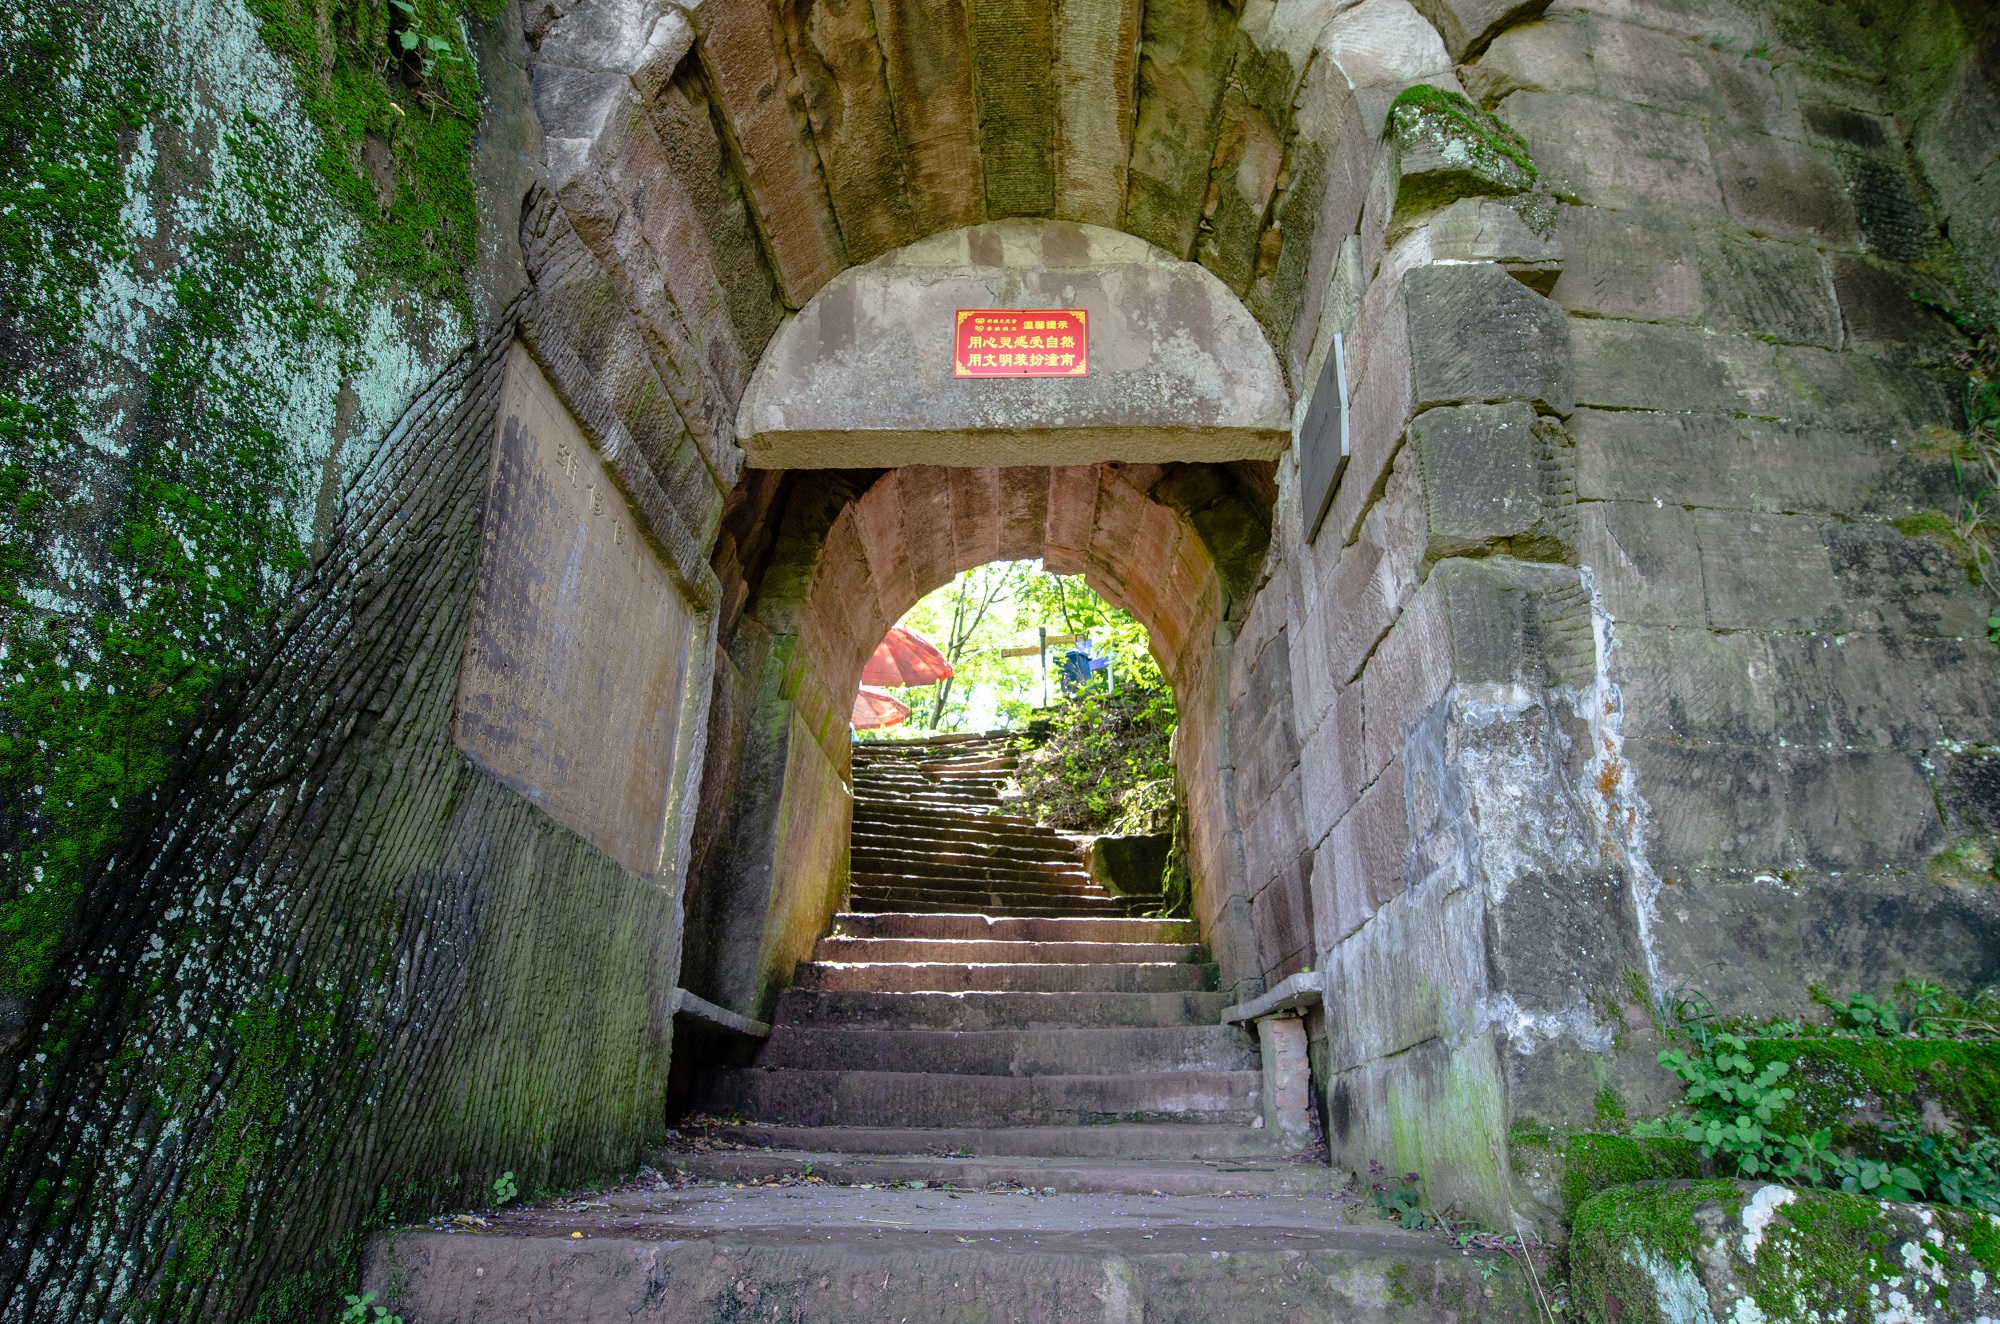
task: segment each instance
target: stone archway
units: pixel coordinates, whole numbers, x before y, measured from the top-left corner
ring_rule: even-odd
[[[735,822],[727,850],[710,849],[690,900],[690,926],[704,931],[704,942],[690,944],[690,987],[746,1012],[763,1006],[826,927],[844,888],[850,801],[848,711],[864,663],[885,630],[921,597],[964,569],[997,560],[1040,559],[1058,573],[1081,573],[1094,590],[1142,621],[1181,710],[1175,760],[1188,807],[1195,908],[1230,982],[1254,978],[1258,956],[1247,904],[1237,893],[1233,830],[1224,794],[1223,683],[1247,575],[1253,573],[1269,530],[1268,468],[1104,463],[1081,466],[988,468],[904,467],[881,474],[822,520],[799,565],[771,568],[747,616],[778,628],[754,705],[722,705],[721,724],[738,712],[737,728],[712,731],[719,751],[735,750],[736,775],[718,780],[712,758],[710,793],[731,795]]]

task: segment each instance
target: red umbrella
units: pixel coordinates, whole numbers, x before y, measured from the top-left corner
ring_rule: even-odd
[[[864,667],[861,678],[863,685],[899,687],[928,684],[953,677],[953,668],[938,648],[918,633],[899,625],[889,630]]]
[[[909,706],[893,695],[875,686],[861,685],[851,708],[851,723],[857,729],[878,729],[892,727],[908,719],[911,713]]]

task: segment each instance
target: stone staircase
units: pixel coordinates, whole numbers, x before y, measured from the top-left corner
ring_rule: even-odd
[[[1076,841],[1027,818],[1002,812],[1002,787],[1016,764],[1009,737],[995,736],[939,741],[858,744],[855,748],[850,911],[865,914],[975,913],[1011,917],[1073,917],[1123,914],[1119,900],[1094,883],[1081,865]]]
[[[851,901],[777,1002],[769,1039],[751,1066],[711,1072],[700,1105],[728,1123],[708,1133],[725,1140],[798,1152],[1201,1161],[1283,1153],[1283,1143],[1263,1127],[1261,1060],[1251,1031],[1219,1023],[1227,998],[1191,921],[1129,915],[1079,867],[1075,842],[999,808],[1012,753],[992,739],[857,745]]]
[[[769,1035],[749,1067],[710,1070],[699,1102],[710,1113],[628,1187],[376,1235],[364,1283],[411,1324],[573,1324],[610,1319],[695,1324],[722,1320],[880,1324],[886,1321],[1295,1324],[1302,1319],[1454,1324],[1535,1318],[1526,1284],[1497,1264],[1364,1214],[1340,1175],[1296,1152],[1265,1119],[1260,1051],[1248,1029],[1219,1023],[1227,1001],[1191,921],[1126,914],[1076,867],[1069,841],[999,809],[1008,753],[991,741],[857,746],[852,900],[778,1001]]]

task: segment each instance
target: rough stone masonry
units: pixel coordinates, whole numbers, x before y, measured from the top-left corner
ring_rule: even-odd
[[[2000,737],[1990,599],[1966,558],[1961,351],[2000,319],[2000,27],[1990,0],[801,0],[178,0],[6,0],[0,179],[0,1321],[316,1318],[354,1286],[370,1229],[486,1201],[497,1179],[554,1190],[631,1170],[662,1135],[681,989],[755,1020],[826,925],[848,873],[848,700],[873,641],[922,594],[986,560],[1038,556],[1139,616],[1179,697],[1177,762],[1197,920],[1232,995],[1311,984],[1311,1089],[1335,1167],[1422,1171],[1435,1199],[1520,1227],[1559,1219],[1517,1134],[1670,1105],[1651,1013],[1685,991],[1741,1016],[1799,1013],[1812,989],[2000,983]],[[954,393],[941,311],[963,292],[998,306],[1086,307],[1105,330],[1089,383],[988,382]],[[1341,462],[1323,503],[1306,502],[1301,433],[1317,400]]]

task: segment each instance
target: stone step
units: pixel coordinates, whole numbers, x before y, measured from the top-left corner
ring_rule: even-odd
[[[1321,1195],[1032,1195],[1010,1192],[864,1189],[828,1184],[736,1188],[651,1184],[489,1214],[477,1228],[411,1227],[375,1233],[365,1252],[361,1292],[413,1324],[579,1324],[629,1320],[657,1324],[775,1321],[833,1324],[969,1324],[973,1321],[1128,1324],[1297,1324],[1301,1321],[1367,1321],[1371,1324],[1490,1324],[1539,1318],[1529,1280],[1504,1253],[1464,1254],[1436,1235],[1408,1232]]]
[[[852,843],[851,858],[856,861],[866,860],[875,871],[921,873],[939,875],[987,876],[998,870],[1028,876],[1088,876],[1077,854],[1038,857],[1024,850],[1001,848],[980,849],[976,844],[954,845],[948,849],[929,849],[904,839],[892,844],[878,839]]]
[[[856,879],[852,885],[850,910],[895,909],[900,902],[944,904],[945,909],[993,914],[996,908],[1036,907],[1057,914],[1085,914],[1121,915],[1125,913],[1117,899],[1099,890],[1020,889],[1013,885],[979,889],[962,886],[926,886],[922,880],[899,880],[889,883]]]
[[[1063,941],[1014,941],[999,939],[869,938],[834,935],[818,940],[812,959],[827,962],[944,962],[1046,964],[1101,964],[1175,962],[1199,963],[1205,956],[1200,945],[1167,943]]]
[[[1080,874],[1086,872],[1084,861],[1077,851],[1059,851],[1048,847],[1000,846],[973,841],[955,842],[929,842],[903,837],[897,839],[865,838],[850,843],[853,857],[882,861],[898,869],[907,868],[917,871],[1001,868],[1031,873]]]
[[[793,985],[805,990],[899,992],[1213,992],[1220,970],[1213,964],[1170,963],[1099,965],[1053,964],[885,963],[835,964],[812,962],[800,964]]]
[[[1056,837],[1061,835],[1024,816],[966,809],[955,810],[949,805],[925,806],[907,804],[900,800],[893,803],[857,799],[854,808],[854,821],[892,830],[907,825],[939,827],[971,827],[994,832],[1012,832],[1026,835]]]
[[[1007,877],[987,879],[872,872],[856,869],[850,874],[852,887],[878,889],[911,888],[930,891],[962,891],[975,896],[996,891],[1019,895],[1053,897],[1110,896],[1087,878]]]
[[[753,1067],[710,1071],[701,1082],[698,1107],[713,1114],[788,1125],[907,1127],[917,1126],[980,1127],[1095,1125],[1122,1122],[1190,1122],[1248,1126],[1257,1115],[1262,1073],[1250,1070],[1118,1075],[1016,1076],[824,1070],[769,1070]]]
[[[777,1150],[804,1150],[869,1155],[1074,1158],[1215,1162],[1272,1160],[1289,1152],[1276,1132],[1239,1125],[1196,1123],[1134,1123],[1112,1126],[1040,1126],[969,1128],[935,1127],[819,1127],[727,1122],[707,1124],[700,1133],[718,1142]]]
[[[944,881],[961,880],[974,883],[994,882],[1055,883],[1086,885],[1091,881],[1088,873],[1072,862],[1065,865],[1036,865],[998,860],[964,862],[912,852],[880,853],[873,851],[856,851],[851,856],[852,872],[883,876],[916,877]]]
[[[1063,838],[1045,838],[1031,834],[978,832],[952,828],[926,828],[920,825],[901,825],[889,826],[857,824],[850,838],[853,849],[921,850],[951,853],[998,853],[1004,857],[1036,862],[1079,864],[1080,853],[1075,843]]]
[[[773,1015],[774,1023],[801,1027],[894,1028],[977,1031],[1050,1027],[1160,1027],[1214,1025],[1234,997],[1224,992],[1123,993],[1029,992],[898,993],[868,990],[822,991],[791,987],[780,993]]]
[[[1248,1071],[1259,1068],[1258,1049],[1250,1032],[1233,1026],[1081,1028],[1065,1027],[991,1031],[807,1028],[779,1023],[758,1054],[755,1066],[770,1069],[1026,1077]]]
[[[881,835],[856,833],[851,840],[851,854],[855,857],[932,857],[950,862],[978,860],[1002,863],[1075,870],[1083,868],[1081,854],[1064,842],[1060,848],[1039,844],[1005,844],[958,838],[933,840],[916,838],[906,834]]]
[[[950,915],[930,914],[913,915],[844,913],[835,916],[833,932],[839,936],[879,938],[994,939],[1018,941],[1159,942],[1198,943],[1199,929],[1192,920],[1079,917],[1059,919],[997,919],[976,913]]]
[[[855,913],[924,913],[955,914],[976,908],[985,916],[1024,918],[1069,918],[1084,914],[1108,917],[1126,913],[1119,904],[1089,902],[1060,906],[1028,905],[1001,905],[988,902],[970,901],[959,893],[942,900],[931,900],[908,896],[886,896],[874,898],[858,894],[850,897],[849,908]]]
[[[649,1166],[676,1177],[698,1181],[751,1183],[772,1178],[817,1177],[827,1183],[850,1186],[919,1183],[926,1187],[978,1192],[997,1185],[1060,1194],[1270,1196],[1338,1193],[1348,1177],[1322,1164],[1295,1162],[1280,1154],[1227,1160],[961,1156],[928,1154],[859,1154],[830,1151],[739,1149],[689,1153],[669,1151],[648,1155]],[[923,1132],[904,1132],[915,1139]]]
[[[996,917],[1114,917],[1127,913],[1121,904],[1109,898],[1057,898],[1009,895],[1001,893],[932,892],[919,889],[870,889],[851,892],[846,907],[851,912],[959,913],[973,910]]]

